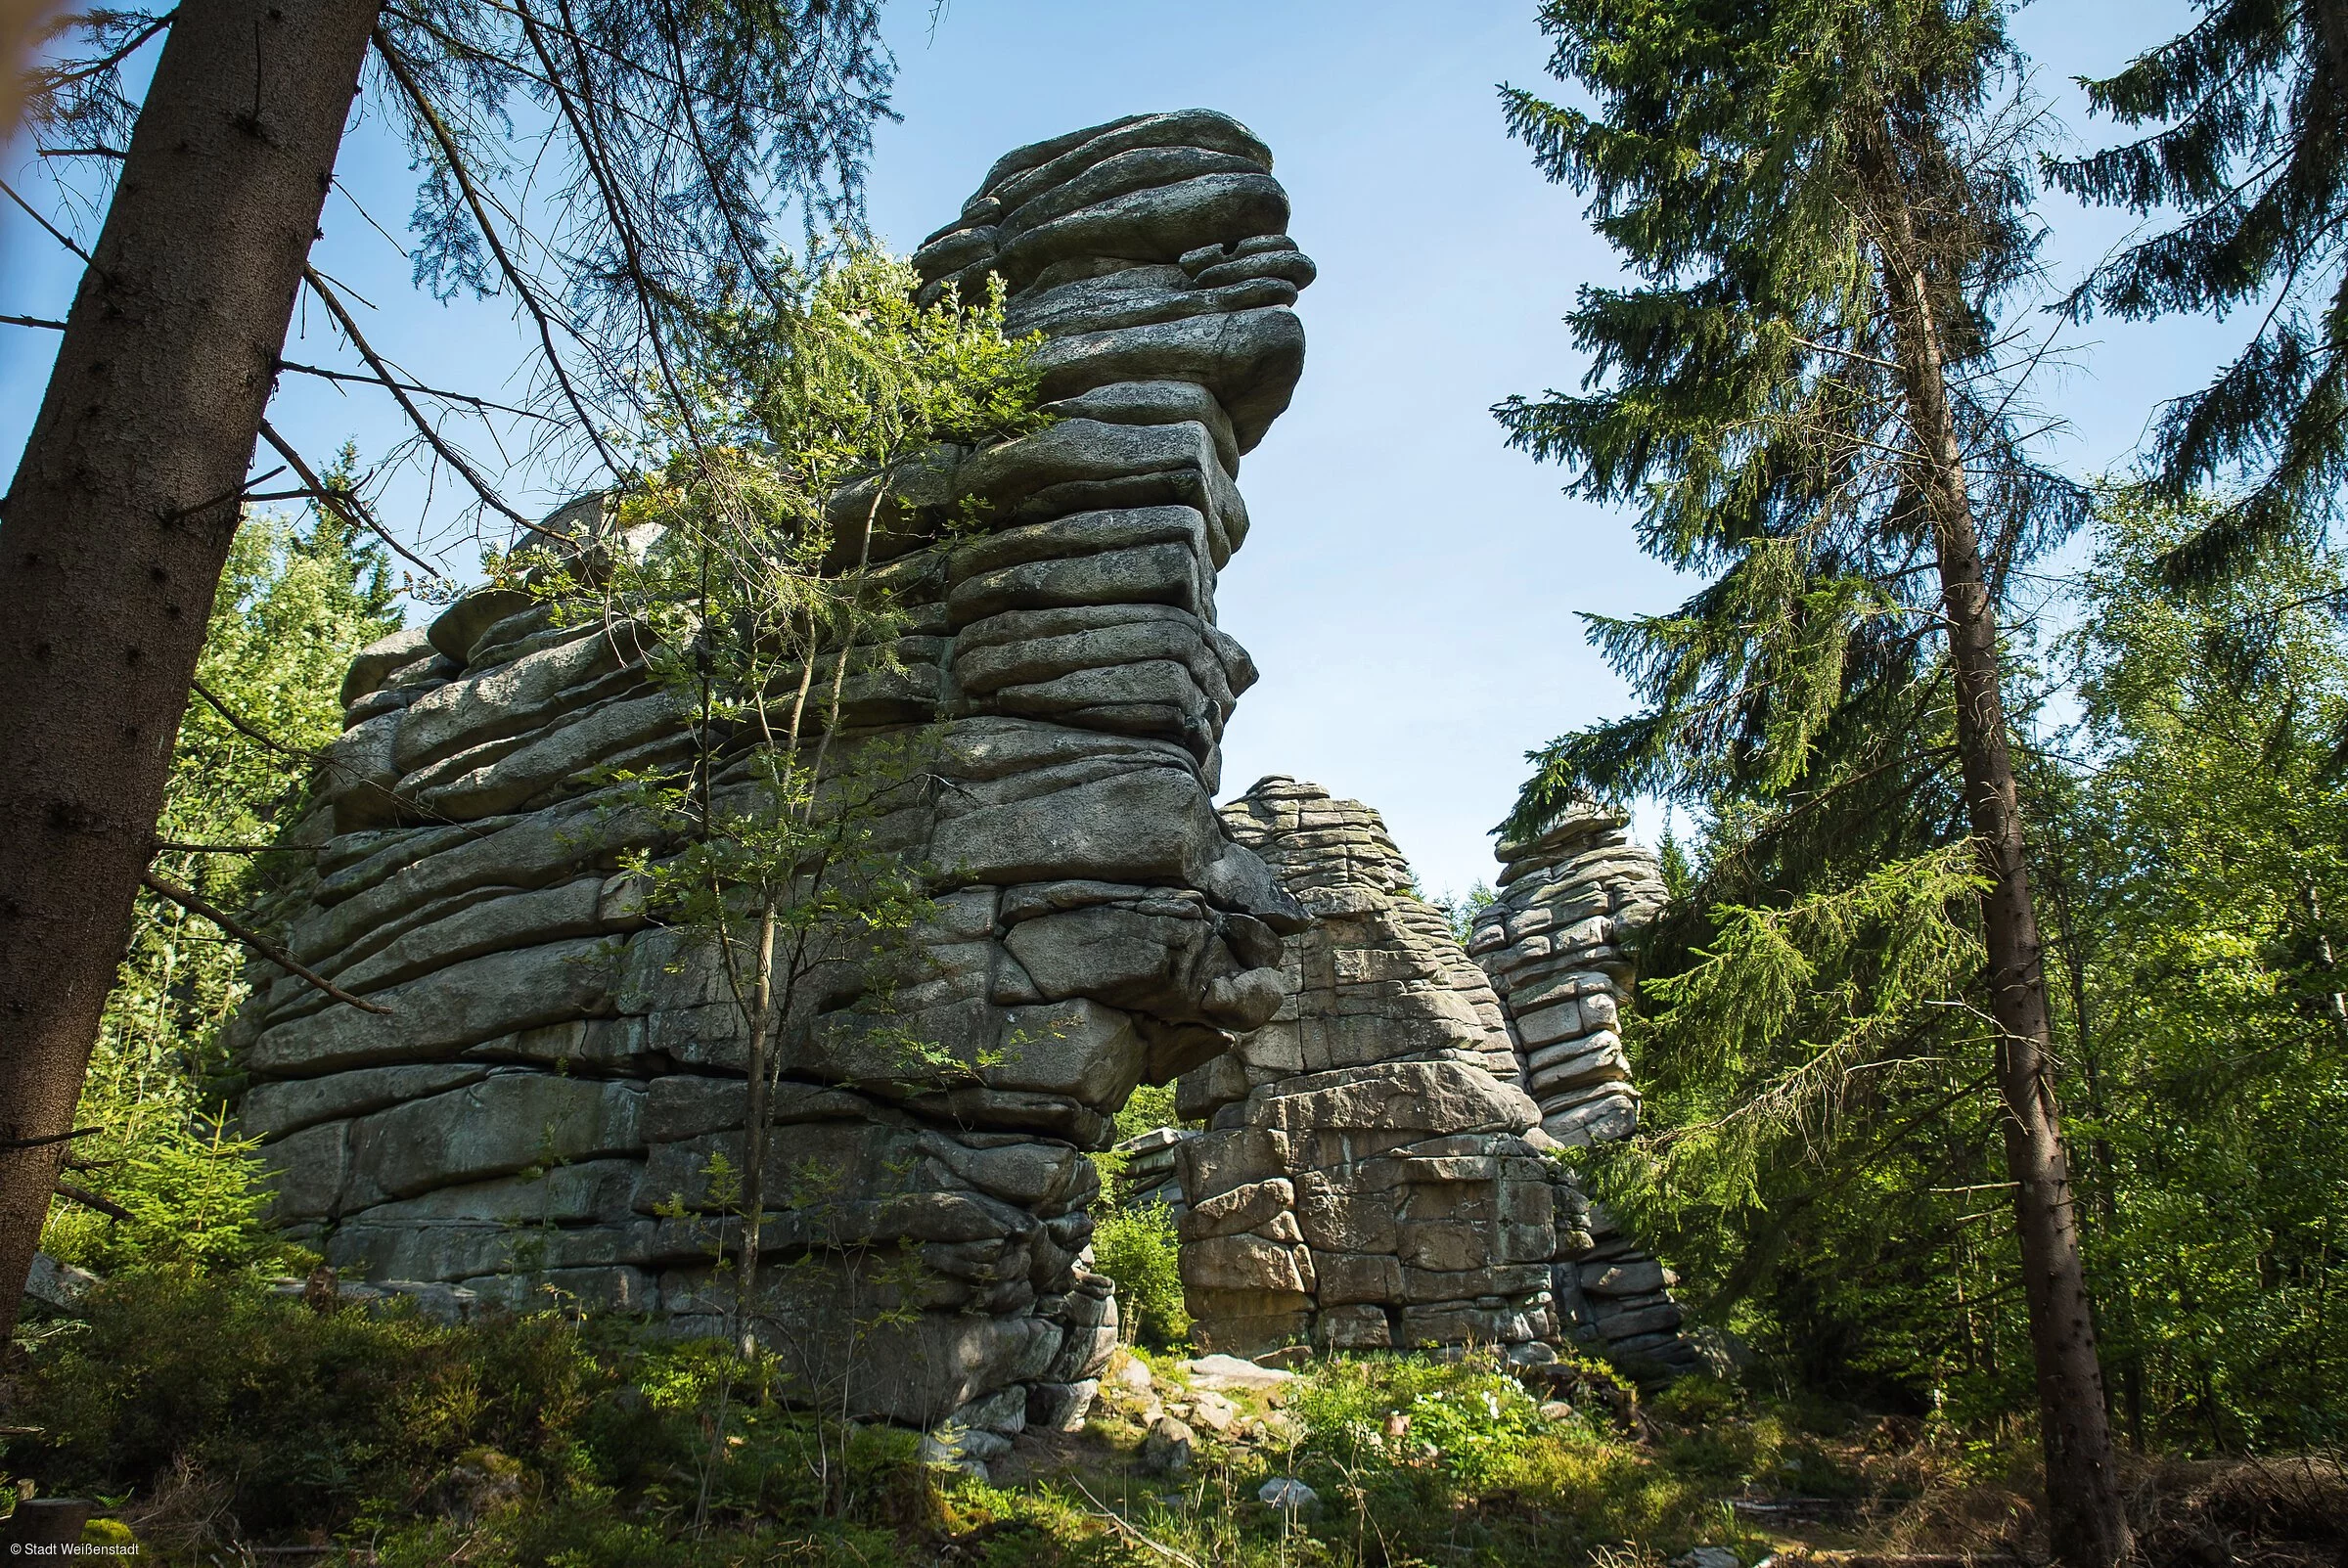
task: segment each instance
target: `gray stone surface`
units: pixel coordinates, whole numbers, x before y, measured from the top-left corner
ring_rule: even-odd
[[[1016,441],[933,451],[906,467],[871,543],[908,621],[893,657],[850,670],[842,726],[861,731],[928,727],[943,786],[885,825],[889,840],[938,870],[939,917],[882,1029],[847,981],[786,1021],[776,1129],[745,1150],[743,1018],[711,959],[647,919],[621,858],[670,852],[652,823],[598,796],[597,768],[675,758],[686,737],[631,625],[563,627],[522,594],[479,592],[355,658],[344,691],[346,728],[322,780],[333,830],[289,928],[294,953],[389,1012],[360,1012],[283,975],[262,987],[232,1032],[250,1086],[243,1112],[276,1173],[276,1207],[350,1277],[469,1291],[479,1303],[529,1306],[547,1293],[717,1332],[736,1304],[714,1253],[725,1198],[712,1162],[764,1162],[773,1213],[774,1291],[750,1316],[812,1395],[963,1438],[955,1455],[976,1464],[1024,1420],[1079,1421],[1117,1334],[1114,1296],[1089,1264],[1094,1148],[1138,1081],[1168,1081],[1268,1022],[1286,999],[1282,938],[1309,917],[1213,809],[1222,731],[1255,668],[1215,623],[1215,584],[1248,534],[1237,465],[1287,402],[1302,362],[1302,329],[1288,306],[1313,270],[1284,234],[1288,208],[1260,141],[1228,117],[1199,110],[1118,120],[1010,155],[917,259],[928,294],[1005,277],[1015,331],[1037,330],[1057,423]],[[655,542],[619,534],[591,497],[551,519],[594,562]],[[833,498],[853,557],[875,485]],[[1309,1248],[1285,1240],[1291,1277],[1310,1278]],[[959,1063],[907,1056],[898,1030]],[[984,525],[948,528],[969,500]]]
[[[1539,1110],[1523,1092],[1503,1010],[1481,971],[1466,958],[1441,914],[1416,897],[1410,870],[1374,811],[1290,779],[1270,778],[1225,808],[1223,819],[1315,918],[1282,944],[1278,1008],[1232,1050],[1179,1081],[1178,1108],[1210,1126],[1189,1139],[1161,1133],[1126,1144],[1130,1162],[1173,1152],[1183,1199],[1181,1269],[1198,1339],[1207,1350],[1252,1355],[1300,1338],[1342,1349],[1544,1340],[1555,1334],[1550,1271],[1561,1244],[1578,1245],[1581,1199],[1559,1168],[1540,1158]]]
[[[1660,912],[1666,896],[1654,858],[1629,838],[1622,816],[1594,805],[1571,809],[1537,836],[1497,846],[1502,865],[1496,901],[1478,914],[1468,944],[1507,1008],[1544,1129],[1561,1144],[1581,1145],[1620,1140],[1638,1131],[1640,1099],[1616,1026],[1633,1000],[1636,936]],[[1695,1349],[1678,1335],[1682,1310],[1670,1299],[1671,1273],[1623,1235],[1601,1206],[1588,1217],[1593,1249],[1574,1261],[1559,1260],[1553,1282],[1561,1328],[1646,1375],[1675,1375],[1701,1364]]]
[[[1207,1347],[1249,1355],[1307,1337],[1332,1350],[1495,1343],[1525,1359],[1555,1358],[1550,1343],[1579,1338],[1647,1375],[1669,1376],[1693,1365],[1664,1267],[1633,1245],[1542,1151],[1634,1132],[1638,1100],[1616,1027],[1632,984],[1628,939],[1661,905],[1654,866],[1611,819],[1588,815],[1524,846],[1507,845],[1504,892],[1465,950],[1442,914],[1417,898],[1412,873],[1375,811],[1307,784],[1274,776],[1223,809],[1236,839],[1255,850],[1314,920],[1283,943],[1280,1004],[1266,1022],[1178,1083],[1178,1109],[1207,1130],[1162,1129],[1123,1143],[1127,1199],[1167,1202],[1177,1214],[1189,1306]]]

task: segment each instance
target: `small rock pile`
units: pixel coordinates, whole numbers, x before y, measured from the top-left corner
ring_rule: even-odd
[[[1145,1472],[1176,1476],[1189,1468],[1200,1439],[1278,1450],[1292,1448],[1304,1436],[1302,1425],[1283,1409],[1297,1375],[1286,1369],[1258,1366],[1227,1355],[1211,1354],[1176,1363],[1169,1375],[1154,1374],[1149,1365],[1127,1353],[1113,1358],[1103,1382],[1103,1399],[1108,1412],[1140,1427],[1144,1434],[1137,1456]]]

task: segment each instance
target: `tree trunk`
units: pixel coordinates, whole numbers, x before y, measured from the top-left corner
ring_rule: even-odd
[[[745,1226],[737,1272],[736,1346],[744,1357],[753,1356],[757,1348],[754,1318],[763,1234],[765,1148],[771,1110],[774,948],[778,920],[771,905],[762,912],[751,1008],[742,1196]]]
[[[2052,1548],[2070,1568],[2112,1568],[2132,1555],[2133,1544],[2117,1483],[2103,1387],[2080,1250],[2074,1205],[2048,1064],[2052,1035],[2040,934],[2027,872],[2023,828],[2003,707],[1997,622],[1969,503],[1961,441],[1948,398],[1931,291],[1904,192],[1887,157],[1869,170],[1879,198],[1884,282],[1913,438],[1920,451],[1919,479],[1931,514],[1957,695],[1956,729],[1969,820],[1991,884],[1982,906],[1993,1016],[1998,1029],[1997,1076],[2006,1110],[2005,1144],[2015,1208],[2040,1407]]]
[[[183,0],[156,68],[95,252],[75,296],[44,400],[0,515],[0,1335],[12,1327],[66,1143],[52,1141],[68,1131],[160,810],[172,747],[240,509],[246,473],[381,0]]]

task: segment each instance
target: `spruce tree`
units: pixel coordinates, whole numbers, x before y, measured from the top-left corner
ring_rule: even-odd
[[[1549,69],[1589,96],[1588,112],[1504,89],[1510,124],[1549,176],[1592,197],[1590,216],[1636,275],[1629,287],[1585,289],[1567,324],[1592,362],[1582,394],[1511,399],[1495,409],[1515,445],[1577,470],[1571,494],[1638,505],[1648,552],[1713,580],[1671,615],[1595,621],[1595,639],[1651,704],[1644,713],[1553,742],[1509,827],[1532,829],[1579,793],[1660,792],[1713,819],[1715,867],[1801,912],[1799,937],[1762,918],[1740,924],[1756,955],[1809,938],[1838,952],[1872,928],[1910,933],[1874,966],[1879,975],[1941,976],[1963,935],[1933,912],[1955,903],[1979,929],[1992,1057],[2032,1333],[2053,1543],[2064,1562],[2105,1568],[2129,1555],[2049,1060],[2050,1019],[2001,663],[2009,573],[2077,522],[2079,494],[2031,463],[2019,433],[2001,309],[2034,274],[2026,111],[2009,91],[2020,71],[2000,6],[1947,0],[1549,0],[1540,20],[1557,44]],[[1942,837],[1943,816],[1968,864],[1914,851]]]
[[[2249,481],[2234,501],[2165,555],[2170,581],[2207,586],[2293,533],[2308,537],[2329,519],[2348,472],[2348,8],[2334,0],[2200,0],[2198,22],[2107,79],[2085,81],[2093,109],[2126,126],[2161,125],[2141,139],[2048,168],[2055,185],[2089,202],[2148,214],[2163,206],[2183,209],[2174,225],[2119,249],[2071,298],[2078,315],[2099,307],[2128,320],[2195,312],[2222,318],[2237,308],[2259,312],[2252,340],[2207,385],[2169,404],[2153,431],[2153,487],[2174,505],[2213,478]]]

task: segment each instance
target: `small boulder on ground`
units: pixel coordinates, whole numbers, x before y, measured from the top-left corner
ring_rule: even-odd
[[[1258,1392],[1280,1387],[1294,1380],[1296,1373],[1280,1368],[1265,1366],[1226,1354],[1213,1354],[1187,1361],[1181,1364],[1194,1388],[1227,1393],[1235,1389]]]
[[[1293,1477],[1280,1476],[1266,1481],[1258,1490],[1259,1501],[1271,1507],[1291,1513],[1310,1508],[1319,1502],[1318,1495],[1313,1489]]]
[[[1141,1446],[1140,1458],[1144,1468],[1153,1474],[1177,1474],[1189,1469],[1195,1444],[1195,1434],[1188,1425],[1172,1416],[1161,1414],[1151,1425]]]
[[[1702,1546],[1693,1548],[1680,1557],[1672,1560],[1671,1568],[1741,1568],[1738,1556],[1733,1549],[1716,1546]]]
[[[1199,1390],[1189,1404],[1188,1420],[1219,1435],[1229,1432],[1239,1417],[1237,1408],[1220,1394],[1207,1390]]]
[[[1153,1377],[1148,1365],[1139,1358],[1120,1351],[1113,1361],[1106,1376],[1109,1382],[1137,1396],[1147,1396],[1153,1388]]]

